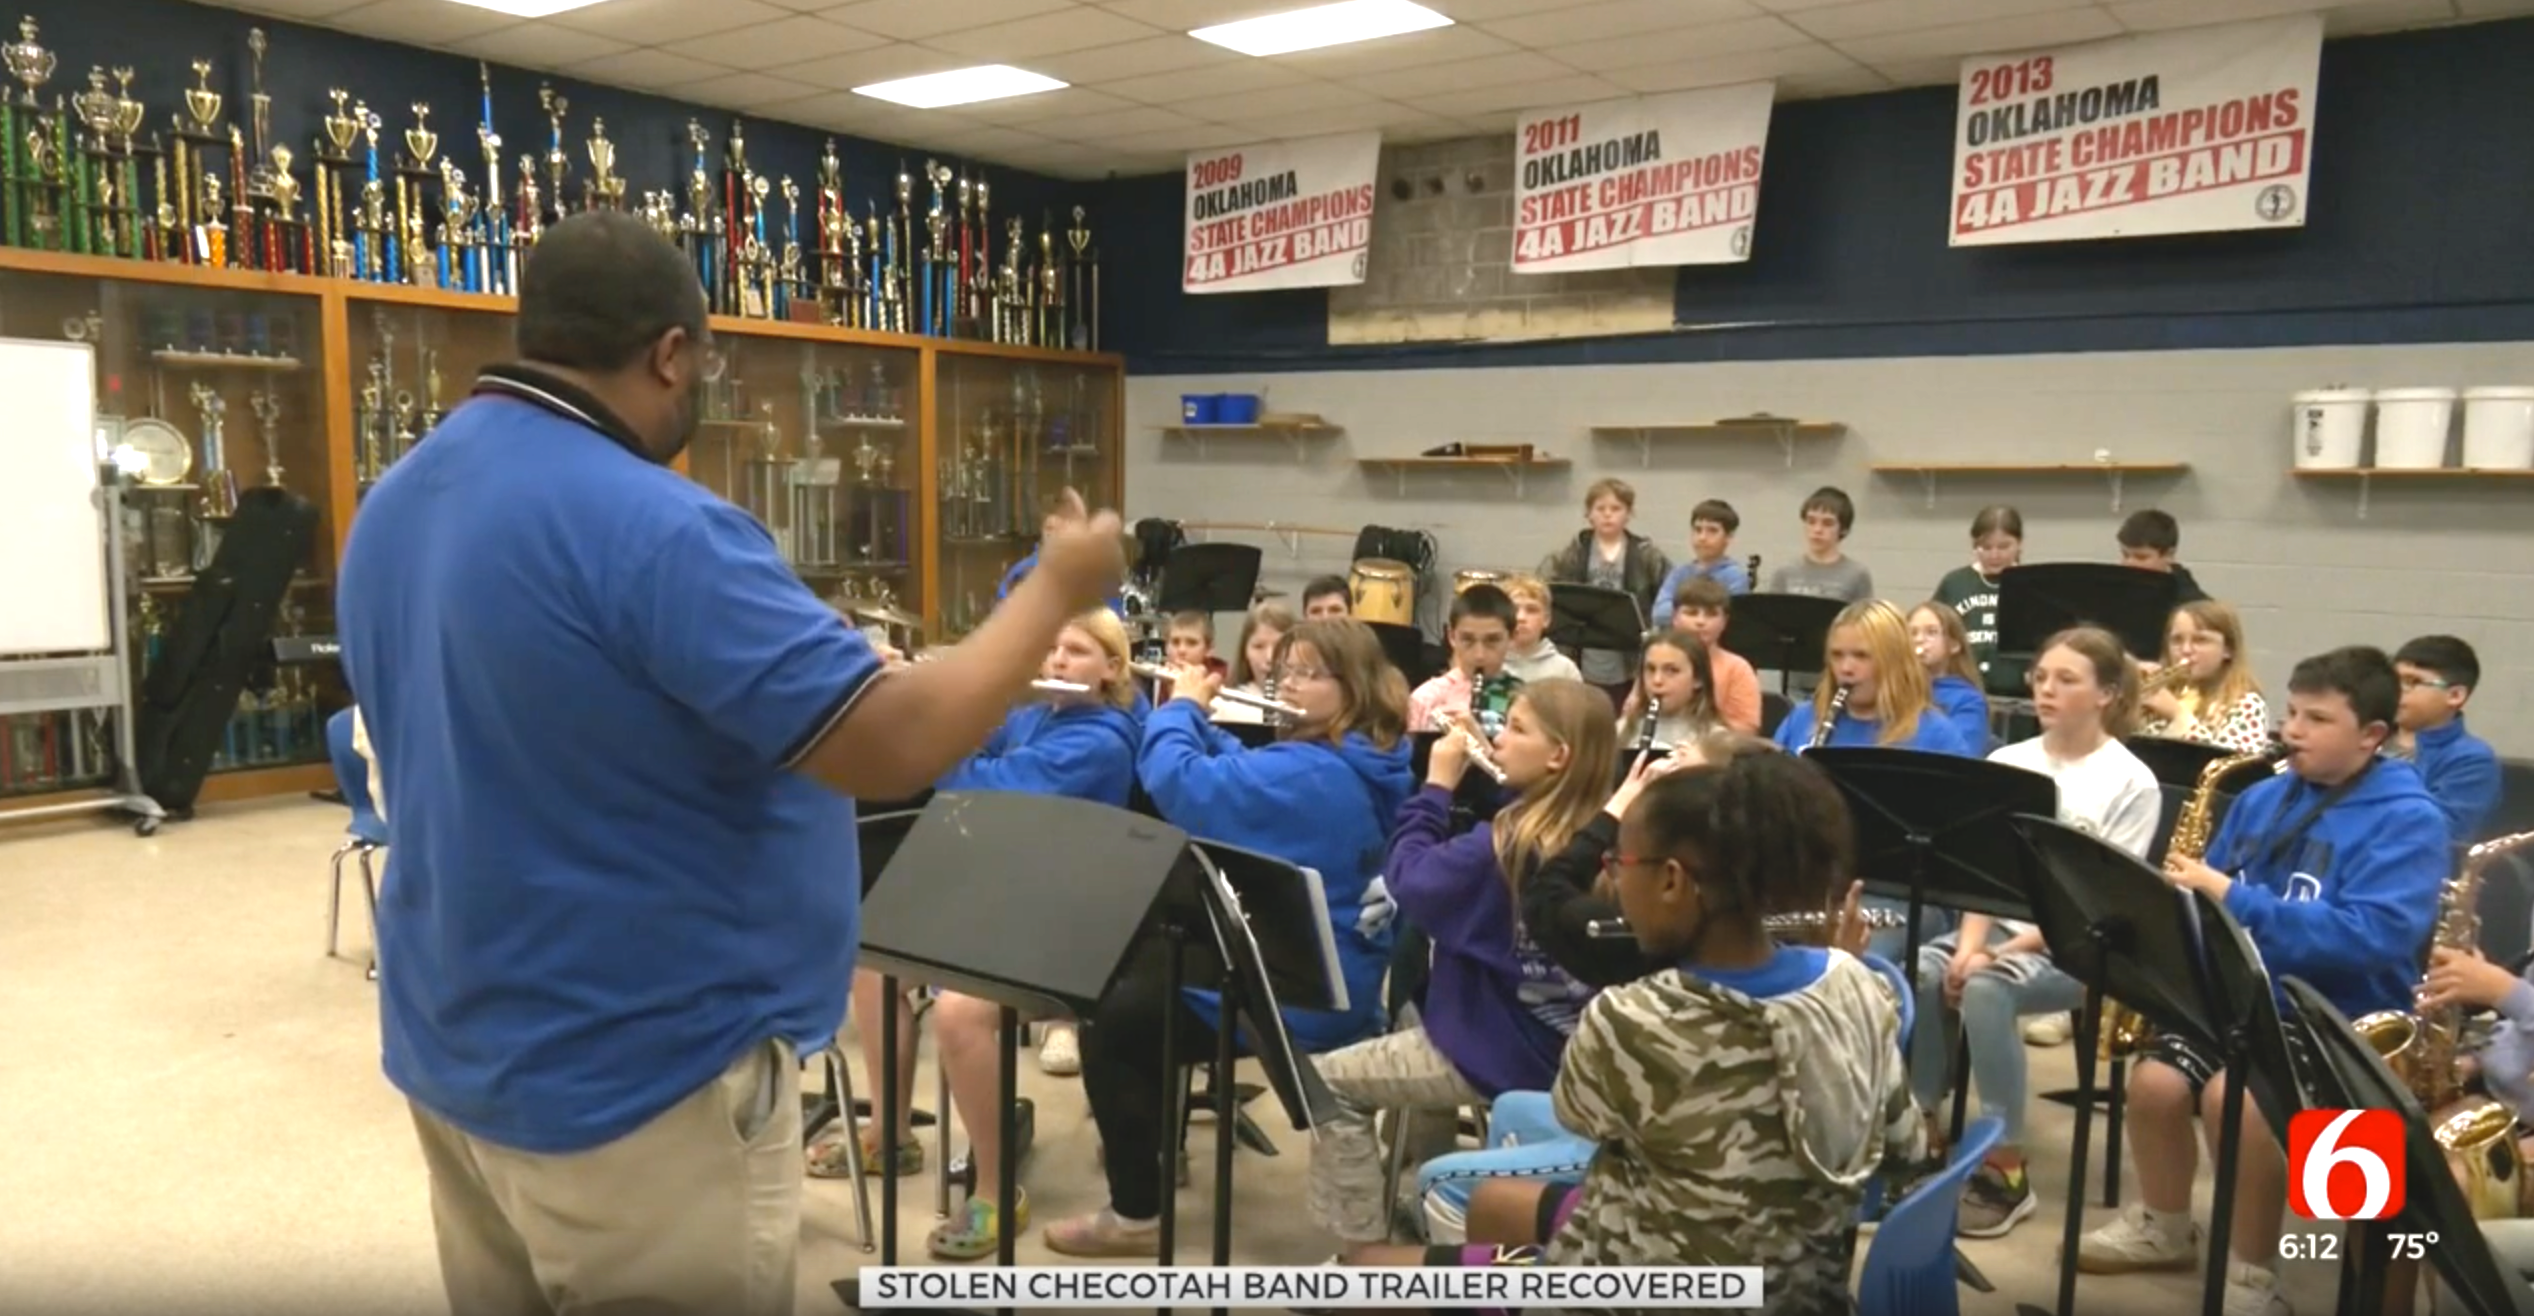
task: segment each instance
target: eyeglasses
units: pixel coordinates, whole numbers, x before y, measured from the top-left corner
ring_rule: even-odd
[[[2453,683],[2442,679],[2431,677],[2404,677],[2399,680],[2400,688],[2405,691],[2421,689],[2444,690],[2455,688]]]
[[[1322,668],[1302,666],[1286,666],[1278,670],[1279,684],[1290,684],[1296,681],[1307,683],[1313,683],[1330,678],[1331,673]]]

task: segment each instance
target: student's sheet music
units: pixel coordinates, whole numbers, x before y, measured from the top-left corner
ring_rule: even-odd
[[[1320,986],[1322,992],[1333,996],[1341,1013],[1348,1006],[1345,980],[1339,964],[1321,876],[1316,870],[1276,865],[1303,878],[1301,884],[1281,884],[1253,893],[1274,928],[1300,928],[1304,909],[1316,934],[1316,962],[1309,973],[1295,973],[1302,965],[1272,966],[1259,942],[1242,898],[1216,862],[1200,864],[1211,898],[1208,902],[1209,923],[1222,961],[1237,979],[1244,1003],[1240,1020],[1225,1022],[1238,1027],[1263,1065],[1297,1130],[1315,1131],[1318,1123],[1337,1114],[1336,1102],[1307,1056],[1295,1050],[1282,1020],[1274,982],[1280,971]],[[1207,845],[1203,849],[1220,849],[1237,864],[1240,851]]]

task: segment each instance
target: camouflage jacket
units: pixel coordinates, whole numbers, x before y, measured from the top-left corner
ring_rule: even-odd
[[[1865,1181],[1886,1164],[1898,1166],[1925,1155],[1925,1129],[1909,1091],[1898,1041],[1898,1010],[1888,982],[1858,960],[1833,950],[1819,979],[1800,989],[1763,1001],[1671,969],[1600,993],[1587,1007],[1566,1052],[1552,1096],[1559,1124],[1600,1143],[1573,1215],[1550,1243],[1543,1261],[1552,1265],[1758,1265],[1764,1268],[1764,1311],[1792,1316],[1854,1311],[1849,1284],[1855,1218]]]

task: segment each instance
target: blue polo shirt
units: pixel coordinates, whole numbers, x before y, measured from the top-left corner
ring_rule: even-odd
[[[535,1153],[594,1149],[632,1132],[716,1077],[746,1051],[778,1035],[805,1049],[835,1034],[857,945],[858,857],[853,802],[790,771],[881,669],[869,645],[790,573],[766,531],[739,509],[639,453],[595,400],[537,371],[499,369],[364,499],[340,570],[338,616],[346,670],[379,760],[394,855],[379,920],[385,1073],[415,1103],[475,1137]]]

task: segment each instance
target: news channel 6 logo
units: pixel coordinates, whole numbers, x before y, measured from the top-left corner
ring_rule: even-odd
[[[2388,1110],[2321,1109],[2297,1112],[2290,1117],[2288,1147],[2290,1205],[2299,1216],[2311,1220],[2381,1220],[2400,1214],[2406,1202],[2406,1128],[2399,1113]]]

